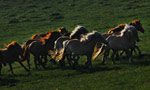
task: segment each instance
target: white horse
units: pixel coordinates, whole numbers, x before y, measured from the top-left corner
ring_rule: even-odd
[[[100,50],[104,50],[103,48],[105,48],[105,49],[104,55],[103,59],[102,64],[104,64],[104,62],[107,58],[107,57],[109,54],[110,49],[114,50],[113,51],[111,58],[114,64],[115,62],[113,58],[114,58],[114,55],[116,55],[117,51],[122,50],[124,50],[129,58],[131,58],[131,62],[133,62],[132,57],[132,50],[130,53],[129,49],[132,48],[134,48],[135,47],[136,41],[140,40],[139,39],[138,34],[136,28],[132,25],[130,25],[126,24],[124,29],[121,31],[119,35],[111,35],[107,38],[106,39],[108,43],[109,44],[105,47],[103,45],[102,49]],[[102,53],[102,51],[99,52]]]
[[[64,55],[71,56],[69,55],[73,56],[71,55],[76,56],[80,55],[83,56],[83,55],[88,57],[87,58],[86,66],[92,65],[91,60],[92,55],[94,50],[94,48],[97,42],[99,42],[107,44],[107,42],[102,36],[99,32],[95,31],[94,31],[90,33],[87,33],[89,34],[83,36],[80,40],[75,39],[71,40],[68,40],[63,43],[65,47],[59,51],[62,53],[58,56],[59,60],[60,60],[64,57],[62,56],[66,56]]]

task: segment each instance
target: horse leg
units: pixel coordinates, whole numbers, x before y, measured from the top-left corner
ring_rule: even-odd
[[[125,52],[129,61],[130,59],[132,64],[133,62],[132,53],[132,49],[131,51],[127,50],[125,50]]]
[[[107,58],[107,57],[109,54],[110,49],[106,49],[104,53],[103,59],[102,62],[103,66],[105,62],[105,61]]]
[[[114,63],[115,65],[114,57],[117,53],[116,49],[115,51],[114,49],[111,57],[113,65]]]
[[[13,71],[11,63],[8,63],[10,68],[11,74],[13,75],[14,74]]]
[[[135,47],[138,51],[139,53],[139,57],[143,56],[142,55],[141,51],[138,46],[135,45]]]
[[[36,70],[38,70],[37,63],[37,59],[35,55],[34,58],[34,62]]]
[[[19,63],[23,68],[24,66],[24,68],[27,72],[31,71],[29,70],[25,67],[21,61],[19,61]]]
[[[75,56],[73,57],[76,65],[78,65],[79,56]],[[77,58],[76,59],[76,57],[77,57]]]
[[[64,63],[65,56],[63,56],[62,60],[59,61],[61,67],[64,67],[65,65],[65,61]]]
[[[41,61],[41,63],[44,57],[42,54],[40,59]],[[38,64],[40,65],[39,61]]]
[[[73,59],[71,56],[72,56],[71,54],[70,59],[68,59],[68,62],[71,68],[72,67],[74,69],[78,62],[77,62],[79,58],[78,56],[76,60],[75,56],[76,58],[76,55],[73,55]]]
[[[2,64],[0,64],[0,80],[1,78],[1,74]]]
[[[27,58],[27,62],[29,69],[31,68],[30,65],[30,54]]]
[[[92,68],[92,61],[91,63],[92,54],[88,55],[87,56],[87,60],[85,64],[85,65],[87,68],[91,65]]]
[[[57,64],[56,63],[55,59],[50,59],[50,63],[51,61],[53,64]]]
[[[119,60],[119,52],[117,51],[115,55],[117,57],[114,59]]]
[[[46,65],[47,61],[47,55],[45,55],[44,58],[45,62],[44,60],[44,65]]]
[[[37,56],[37,60],[39,64],[39,67],[41,64],[44,69],[45,69],[45,66],[40,57],[41,56]]]
[[[72,67],[72,63],[73,59],[70,57],[73,55],[68,55],[67,58],[68,62],[70,67]]]

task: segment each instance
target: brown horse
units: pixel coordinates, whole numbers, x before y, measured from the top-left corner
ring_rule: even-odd
[[[0,73],[1,71],[2,65],[4,65],[5,66],[8,62],[10,69],[10,70],[13,75],[12,63],[16,61],[20,63],[18,64],[21,64],[22,68],[23,66],[25,70],[28,71],[29,71],[22,63],[22,59],[21,59],[23,51],[20,45],[15,41],[11,43],[4,49],[0,49]]]
[[[46,61],[47,63],[47,59],[48,51],[50,50],[54,50],[54,43],[56,39],[62,35],[60,32],[56,31],[49,31],[51,32],[44,37],[41,37],[40,40],[36,40],[32,42],[28,45],[27,46],[24,51],[23,57],[25,58],[23,59],[29,59],[26,61],[30,61],[30,53],[34,56],[34,60],[36,69],[38,69],[37,64],[37,60],[38,62],[38,63],[44,67],[45,67]],[[44,57],[45,61],[43,64],[42,60]]]
[[[31,38],[32,39],[38,39],[38,40],[42,38],[43,37],[47,37],[45,36],[49,34],[50,33],[52,33],[50,32],[54,30],[50,30],[49,32],[45,33],[38,34],[34,34]],[[66,35],[68,32],[66,28],[64,27],[60,27],[62,28],[58,28],[58,33],[59,31],[62,35]]]

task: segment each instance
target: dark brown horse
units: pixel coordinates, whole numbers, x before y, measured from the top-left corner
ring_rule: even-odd
[[[5,49],[0,49],[0,73],[1,71],[2,66],[6,66],[4,65],[9,64],[10,70],[13,75],[12,63],[18,61],[16,62],[20,62],[18,63],[23,67],[25,67],[23,68],[27,71],[29,71],[22,63],[22,59],[21,59],[23,51],[21,47],[18,43],[14,41],[15,42],[10,43]]]
[[[28,45],[26,46],[28,47],[25,47],[24,53],[23,55],[24,59],[29,59],[26,61],[30,61],[30,53],[34,56],[34,60],[36,69],[38,69],[37,64],[37,62],[44,67],[45,67],[46,61],[47,63],[47,58],[48,52],[49,50],[53,50],[54,48],[54,43],[56,39],[62,35],[60,32],[56,31],[50,31],[49,34],[48,33],[45,37],[41,37],[40,40],[36,40],[32,42]],[[45,60],[45,61],[43,64],[42,59],[43,57]],[[30,68],[30,65],[29,66]]]

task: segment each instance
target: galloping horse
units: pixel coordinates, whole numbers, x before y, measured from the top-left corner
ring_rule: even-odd
[[[50,31],[49,34],[48,33],[45,37],[41,37],[40,40],[36,40],[32,42],[32,40],[30,44],[29,42],[29,46],[28,44],[26,48],[25,46],[24,54],[23,57],[25,57],[23,58],[28,60],[26,61],[31,61],[29,60],[30,58],[30,53],[32,53],[34,57],[34,61],[36,69],[38,69],[37,64],[37,60],[44,68],[47,61],[47,57],[48,53],[49,50],[53,50],[54,48],[54,43],[57,38],[61,36],[61,33],[57,31]],[[45,61],[43,64],[42,59],[44,56]],[[41,55],[41,59],[40,57]]]
[[[132,51],[129,51],[130,48],[134,48],[135,46],[136,41],[140,40],[139,39],[136,28],[132,25],[130,25],[126,24],[124,29],[119,33],[121,34],[113,35],[112,35],[105,39],[108,41],[108,45],[106,46],[102,46],[102,50],[101,48],[99,53],[101,54],[104,50],[103,48],[105,48],[104,56],[103,59],[102,64],[104,64],[104,63],[107,58],[107,57],[109,54],[110,49],[114,50],[113,51],[111,58],[114,64],[115,64],[115,62],[113,58],[114,58],[114,55],[116,55],[117,51],[122,50],[124,50],[126,53],[128,58],[131,58],[132,63],[133,62],[132,57]]]
[[[1,69],[3,65],[5,66],[8,62],[10,69],[10,70],[13,75],[13,72],[12,63],[16,61],[20,63],[19,64],[23,67],[25,67],[23,68],[27,71],[29,71],[22,63],[22,57],[21,59],[23,51],[20,45],[15,41],[11,43],[4,49],[0,49],[0,72],[1,74]]]
[[[52,33],[50,32],[54,30],[50,30],[49,32],[45,33],[38,34],[34,34],[31,38],[32,39],[38,39],[38,40],[42,38],[43,37],[47,37],[45,36],[49,34],[50,33]],[[66,35],[68,32],[66,28],[64,27],[60,27],[62,28],[58,28],[58,33],[59,31],[62,35]]]
[[[124,29],[125,25],[126,24],[121,24],[116,27],[109,30],[109,31],[102,35],[105,39],[110,36],[113,35],[121,34],[119,33]],[[141,20],[133,20],[135,21],[131,21],[129,24],[129,25],[133,25],[136,29],[136,30],[141,32],[144,33],[144,30],[140,21]],[[135,45],[134,48],[130,49],[133,51],[134,49],[134,52],[136,48],[137,49],[139,53],[139,56],[143,55],[141,53],[141,51],[137,45]],[[99,44],[98,43],[97,48],[100,48],[101,46],[101,44]],[[116,54],[117,58],[119,57],[118,53]]]
[[[61,52],[59,56],[57,56],[59,60],[62,60],[63,56],[73,56],[71,55],[76,56],[83,55],[87,56],[87,60],[86,64],[87,68],[89,65],[92,65],[91,60],[91,59],[93,52],[95,46],[97,42],[106,43],[107,43],[105,39],[101,36],[101,34],[96,31],[91,32],[93,33],[89,33],[81,38],[80,40],[75,39],[69,40],[64,42],[64,46],[66,47],[62,47],[64,48],[59,51]]]
[[[87,34],[88,32],[88,30],[84,27],[79,25],[77,26],[76,26],[74,30],[71,32],[69,36],[67,36],[68,34],[64,36],[58,38],[55,42],[55,44],[54,51],[50,51],[50,56],[51,54],[52,58],[57,59],[55,58],[58,54],[59,56],[59,50],[63,48],[63,42],[67,40],[76,39],[80,40],[81,36]],[[60,62],[61,66],[64,66],[65,62],[64,64],[64,60],[61,60]],[[77,57],[73,57],[73,59],[76,59],[76,62],[79,58],[79,56],[75,56]],[[72,66],[70,61],[69,60],[68,58],[69,65]],[[70,58],[71,60],[71,57]]]

